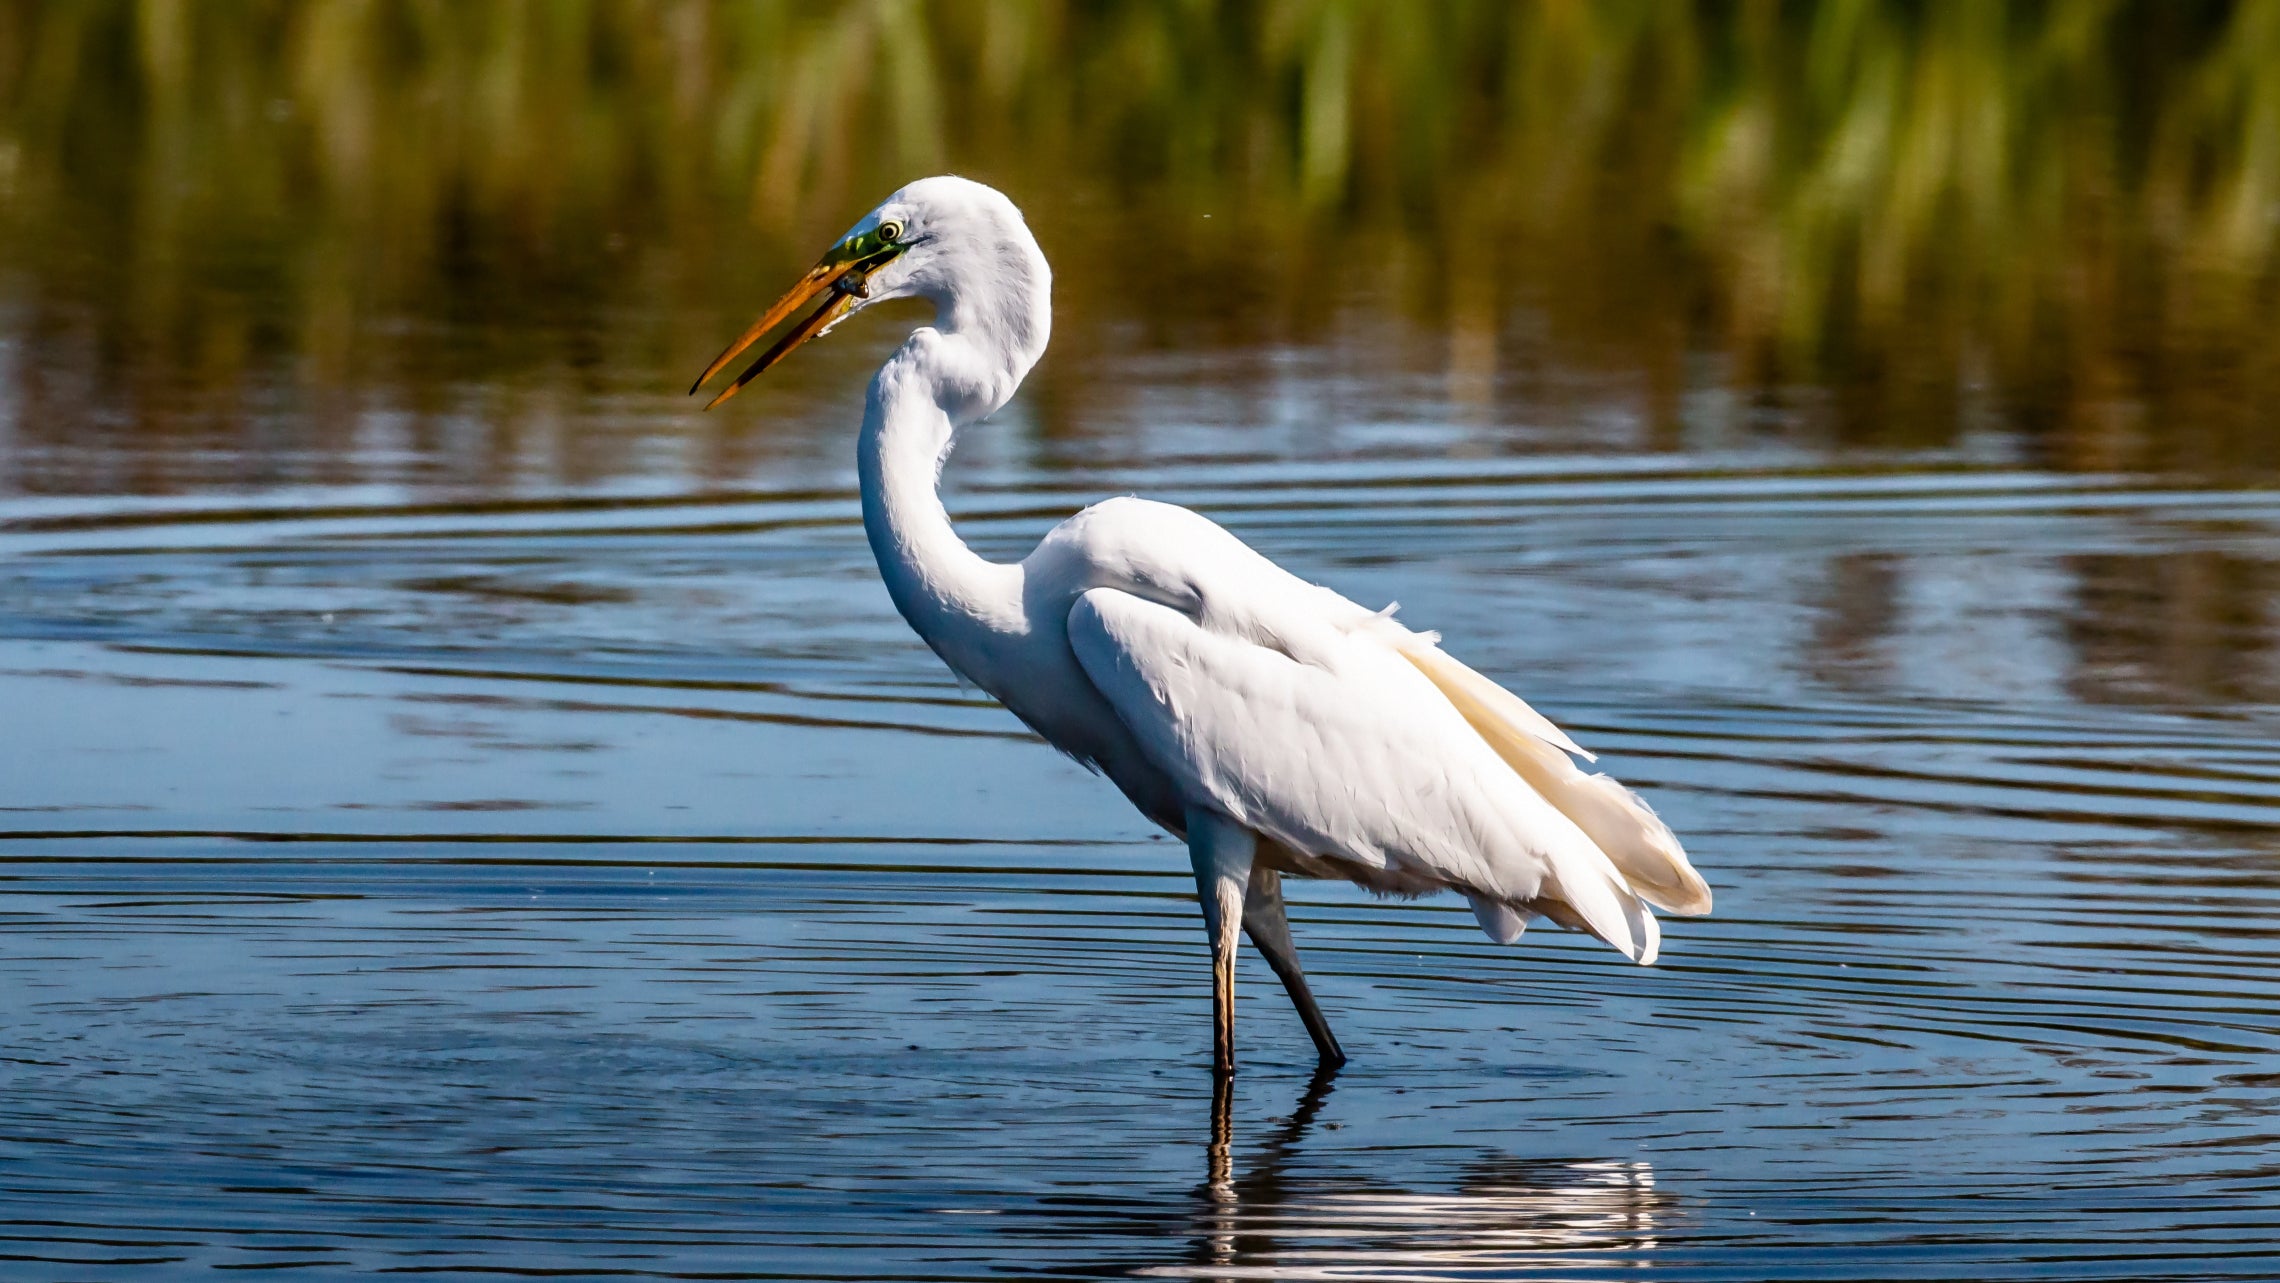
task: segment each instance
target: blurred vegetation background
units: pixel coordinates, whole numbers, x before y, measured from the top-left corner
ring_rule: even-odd
[[[1052,0],[306,0],[5,0],[0,10],[0,380],[7,387],[0,481],[20,489],[152,489],[240,479],[265,435],[318,460],[374,413],[401,416],[426,450],[471,415],[497,450],[534,413],[594,422],[658,412],[725,337],[860,212],[908,177],[952,169],[998,184],[1025,206],[1058,270],[1056,343],[1034,394],[1045,434],[1092,432],[1123,353],[1171,350],[1255,353],[1329,344],[1363,373],[1421,374],[1448,410],[1493,423],[1559,416],[1611,398],[1652,449],[1683,444],[1702,403],[1810,441],[1913,449],[1994,432],[2046,466],[2231,472],[2280,464],[2280,0],[1922,0],[1734,1]]]

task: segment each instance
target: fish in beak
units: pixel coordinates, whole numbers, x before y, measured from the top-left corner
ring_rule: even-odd
[[[867,285],[870,275],[904,251],[901,225],[890,220],[846,238],[825,254],[821,261],[708,365],[689,391],[693,395],[751,345],[821,294],[827,296],[821,306],[787,330],[771,347],[707,404],[706,409],[719,405],[804,343],[822,333],[869,297]]]

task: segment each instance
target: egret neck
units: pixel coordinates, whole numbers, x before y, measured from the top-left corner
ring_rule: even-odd
[[[1044,349],[1050,325],[1049,273],[1035,249],[1001,242],[984,272],[965,259],[922,292],[937,304],[937,325],[918,329],[878,372],[871,385],[857,450],[865,529],[884,581],[900,612],[953,667],[990,689],[1005,652],[984,642],[1027,632],[1021,566],[988,562],[957,536],[939,496],[939,478],[960,429],[991,414],[1009,400]]]

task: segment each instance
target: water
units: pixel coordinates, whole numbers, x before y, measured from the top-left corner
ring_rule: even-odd
[[[2274,820],[2280,816],[2274,490],[2184,488],[2156,477],[2040,474],[1970,457],[1811,456],[1784,450],[1450,461],[1367,446],[1273,463],[1186,453],[1170,430],[1115,466],[1046,468],[984,435],[955,474],[963,529],[1001,556],[1089,497],[1130,488],[1206,509],[1290,567],[1445,631],[1454,649],[1525,692],[1662,808],[1718,891],[1716,916],[1671,924],[1665,962],[1647,970],[1555,930],[1495,948],[1455,900],[1381,904],[1347,887],[1294,887],[1299,945],[1354,1063],[1327,1080],[1264,967],[1243,962],[1242,1076],[1214,1111],[1205,949],[1182,853],[985,699],[960,689],[892,615],[841,487],[448,502],[352,493],[199,500],[19,500],[0,539],[3,1066],[0,1070],[0,1253],[10,1278],[178,1277],[213,1269],[688,1277],[1609,1278],[2260,1278],[2280,1269],[2274,1190]]]
[[[0,4],[0,1280],[173,1279],[248,1268],[299,1277],[1445,1279],[2267,1279],[2280,1276],[2280,485],[2280,168],[2269,164],[2279,3],[1421,6],[552,0],[463,5]],[[862,381],[919,313],[881,307],[707,416],[680,394],[694,372],[866,207],[907,178],[951,170],[998,183],[1026,209],[1056,270],[1054,346],[1017,402],[960,448],[950,502],[970,540],[1007,558],[1087,501],[1134,491],[1204,509],[1292,569],[1427,628],[1566,726],[1668,817],[1717,892],[1714,917],[1672,921],[1654,969],[1546,927],[1500,949],[1456,900],[1385,904],[1344,886],[1291,887],[1297,944],[1353,1062],[1329,1079],[1269,974],[1242,960],[1241,1076],[1214,1093],[1207,956],[1183,852],[937,664],[877,586],[849,487]]]

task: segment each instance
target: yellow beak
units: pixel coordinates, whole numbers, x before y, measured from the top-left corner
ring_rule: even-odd
[[[831,291],[829,301],[792,328],[705,407],[709,410],[737,393],[746,384],[845,314],[857,300],[856,294],[833,288],[856,267],[856,263],[825,263],[812,270],[723,351],[691,386],[692,395],[747,348],[819,293]]]

